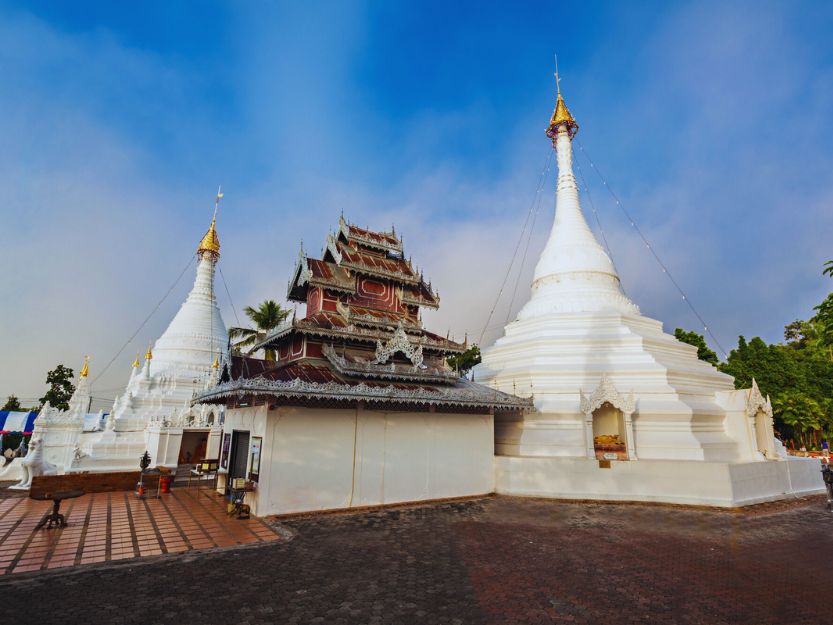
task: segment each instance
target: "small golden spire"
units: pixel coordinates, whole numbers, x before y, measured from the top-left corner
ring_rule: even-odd
[[[214,213],[211,224],[209,229],[200,242],[197,252],[197,254],[207,252],[219,256],[220,252],[220,244],[216,229],[216,218],[220,200],[224,197],[220,187],[218,189],[215,204]]]
[[[556,68],[555,77],[557,89],[557,102],[548,127],[545,134],[555,142],[557,135],[558,126],[565,125],[571,138],[575,135],[579,127],[566,105],[560,91],[560,78],[557,65],[557,57],[556,60]]]
[[[84,359],[84,363],[80,372],[79,377],[84,378],[88,377],[89,373],[89,356],[85,355]]]
[[[219,355],[217,355],[212,365],[212,368],[215,369],[219,369]]]
[[[133,369],[134,368],[138,368],[140,365],[139,357],[139,353],[137,352],[136,356],[132,364]]]
[[[148,361],[152,359],[153,357],[152,352],[151,345],[149,342],[148,348],[145,355],[145,360]]]

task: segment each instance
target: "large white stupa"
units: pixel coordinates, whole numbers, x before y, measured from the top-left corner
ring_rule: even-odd
[[[661,322],[645,317],[623,292],[615,265],[591,232],[581,210],[578,187],[572,169],[572,140],[578,128],[559,91],[556,106],[547,131],[557,153],[558,171],[555,217],[551,233],[535,269],[530,298],[494,345],[482,350],[482,364],[475,369],[475,379],[503,391],[534,396],[536,411],[528,415],[495,419],[496,483],[498,492],[555,497],[655,501],[732,506],[782,497],[788,494],[821,491],[818,462],[789,462],[773,435],[771,404],[756,389],[735,390],[732,378],[697,358],[696,349],[663,332]]]
[[[124,393],[117,397],[107,418],[100,421],[84,416],[90,393],[86,362],[68,411],[61,411],[46,406],[36,420],[33,436],[43,438],[45,458],[65,471],[110,470],[132,470],[137,468],[139,458],[146,450],[150,452],[154,465],[177,466],[183,446],[201,447],[209,457],[218,453],[221,427],[220,408],[206,405],[190,406],[193,396],[216,382],[221,361],[225,358],[228,345],[228,335],[217,305],[214,288],[215,269],[220,256],[220,244],[216,229],[216,211],[207,232],[198,245],[196,278],[190,293],[165,331],[147,351],[143,366],[136,357]]]

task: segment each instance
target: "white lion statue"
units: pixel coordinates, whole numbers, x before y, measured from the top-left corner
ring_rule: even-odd
[[[43,475],[56,475],[58,472],[55,465],[45,460],[43,456],[43,440],[34,438],[30,441],[27,455],[19,461],[23,476],[18,483],[9,487],[10,489],[21,490],[30,490],[33,477]]]

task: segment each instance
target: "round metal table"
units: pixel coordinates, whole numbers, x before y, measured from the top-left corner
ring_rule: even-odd
[[[64,515],[60,513],[60,508],[61,502],[65,499],[77,498],[85,494],[83,490],[66,490],[64,491],[58,491],[51,493],[42,493],[30,497],[36,500],[53,500],[53,506],[51,512],[47,512],[38,524],[35,529],[39,529],[46,525],[47,530],[56,527],[62,528],[67,526]]]

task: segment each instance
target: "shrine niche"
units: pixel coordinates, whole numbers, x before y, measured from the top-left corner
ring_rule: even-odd
[[[635,402],[633,394],[625,395],[619,393],[604,373],[598,386],[589,397],[580,391],[580,409],[584,416],[584,424],[587,458],[603,460],[621,460],[636,459],[636,455],[633,434],[632,415],[635,409]]]

